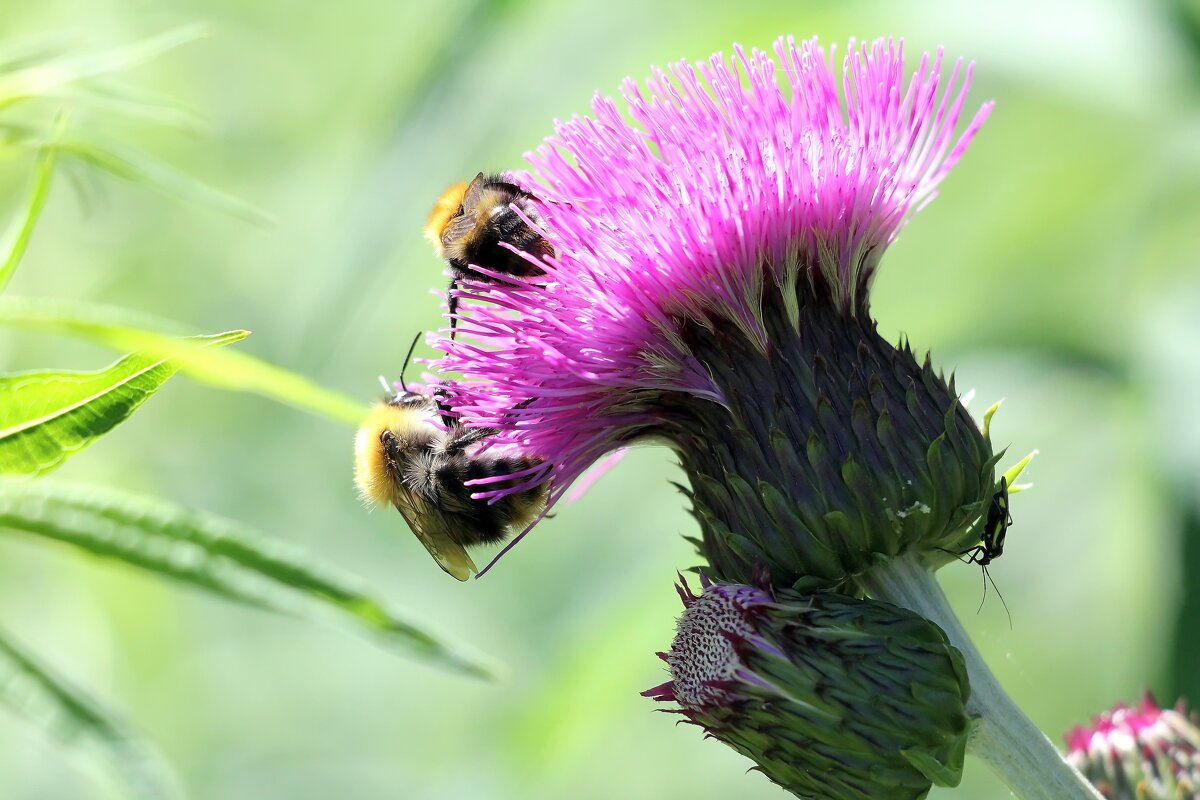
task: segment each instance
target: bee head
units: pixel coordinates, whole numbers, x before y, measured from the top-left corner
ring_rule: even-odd
[[[369,504],[394,504],[402,487],[399,482],[400,467],[428,447],[441,433],[435,424],[436,408],[431,399],[418,393],[408,392],[378,403],[371,411],[360,427],[355,439],[355,480],[361,497]]]
[[[431,212],[424,230],[425,237],[432,243],[440,258],[444,256],[443,234],[452,220],[462,215],[464,199],[468,189],[468,184],[464,182],[459,182],[450,187],[440,196]]]
[[[411,409],[416,410],[431,404],[430,398],[426,395],[416,392],[405,390],[393,394],[385,400],[385,404],[403,409]]]

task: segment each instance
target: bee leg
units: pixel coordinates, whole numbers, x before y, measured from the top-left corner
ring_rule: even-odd
[[[483,427],[475,428],[469,428],[459,427],[453,431],[445,446],[445,452],[449,454],[460,451],[471,445],[498,434],[498,430],[494,428]]]
[[[443,424],[447,429],[452,431],[460,427],[457,416],[446,400],[446,391],[444,385],[440,385],[433,393],[434,402],[441,420]]]
[[[448,291],[448,300],[449,332],[451,341],[456,338],[457,318],[457,314],[459,303],[459,297],[455,294],[459,287],[457,278],[453,278],[451,282]]]

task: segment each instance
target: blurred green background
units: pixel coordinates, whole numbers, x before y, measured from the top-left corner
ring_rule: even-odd
[[[1008,551],[991,571],[1011,610],[1012,627],[992,591],[982,609],[979,569],[953,565],[940,573],[954,603],[1005,686],[1049,735],[1149,686],[1167,703],[1183,692],[1200,702],[1200,424],[1193,409],[1200,387],[1200,115],[1195,7],[1142,2],[867,3],[550,2],[162,2],[41,0],[0,9],[5,39],[68,29],[82,45],[110,47],[199,19],[213,34],[128,74],[128,82],[180,100],[205,120],[199,133],[125,123],[110,133],[266,209],[278,222],[266,229],[84,172],[76,189],[60,179],[11,292],[115,304],[182,321],[200,331],[251,328],[243,349],[371,401],[379,374],[393,375],[413,333],[438,326],[439,265],[420,235],[427,210],[444,186],[483,169],[515,168],[558,118],[586,111],[592,92],[681,57],[696,60],[736,42],[765,47],[782,32],[843,45],[848,37],[903,36],[911,59],[936,45],[977,61],[972,105],[995,98],[998,107],[963,161],[886,257],[872,306],[889,338],[905,334],[976,392],[975,413],[1004,397],[992,434],[1014,460],[1035,447],[1041,452],[1026,475],[1037,487],[1014,498]],[[682,536],[695,528],[668,480],[679,476],[667,451],[642,448],[531,536],[483,580],[459,585],[438,570],[395,514],[364,512],[351,485],[350,430],[249,395],[226,393],[178,377],[123,426],[62,468],[60,477],[156,494],[248,523],[368,577],[394,600],[509,664],[511,676],[496,686],[453,676],[328,630],[240,608],[68,550],[0,538],[0,616],[4,625],[67,675],[124,711],[161,746],[195,799],[783,797],[745,761],[637,695],[665,678],[654,652],[668,645],[679,606],[671,581],[696,558]],[[11,715],[0,714],[0,798],[105,798],[51,742]],[[0,369],[103,367],[113,354],[75,341],[0,334]],[[1006,797],[981,763],[969,762],[961,797]],[[28,161],[0,163],[0,189],[15,202],[28,177]]]

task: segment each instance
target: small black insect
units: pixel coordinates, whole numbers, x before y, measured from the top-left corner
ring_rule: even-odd
[[[1007,529],[1013,523],[1009,508],[1009,496],[1007,479],[1002,476],[999,488],[993,495],[980,537],[980,543],[960,552],[947,551],[964,562],[981,566],[984,579],[984,591],[980,606],[981,610],[986,597],[987,584],[991,583],[1008,614],[1008,609],[1002,594],[989,573],[988,566],[1003,554]],[[1011,628],[1011,613],[1009,619]]]
[[[1013,523],[1009,507],[1009,497],[1007,479],[1002,476],[999,489],[994,493],[979,544],[959,554],[967,557],[969,562],[985,568],[1003,554],[1007,529]]]

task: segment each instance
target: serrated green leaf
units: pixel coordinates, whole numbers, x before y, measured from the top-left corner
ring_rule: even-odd
[[[124,786],[127,796],[141,800],[173,800],[182,796],[174,777],[153,745],[112,712],[105,709],[82,691],[55,675],[0,630],[0,701],[13,710],[66,745],[72,754],[82,758],[85,764],[107,767]]]
[[[99,371],[33,371],[0,377],[0,474],[29,477],[47,473],[122,422],[163,385],[180,367],[171,357],[134,353]],[[192,347],[214,347],[238,341],[249,335],[247,331],[234,331],[215,335],[192,337],[187,340]]]
[[[319,386],[306,377],[245,354],[230,350],[204,349],[186,341],[150,329],[178,329],[177,325],[137,313],[88,304],[0,296],[0,325],[79,337],[123,351],[134,351],[175,360],[181,370],[191,377],[222,388],[255,393],[309,412],[358,427],[366,413],[366,405],[338,392]]]
[[[41,481],[0,484],[0,531],[17,531],[67,543],[101,557],[115,559],[208,591],[237,602],[311,620],[336,623],[370,635],[375,640],[453,670],[489,679],[496,673],[483,657],[472,654],[407,620],[365,591],[359,580],[336,571],[316,559],[220,517],[152,498],[107,490]]]
[[[35,162],[33,181],[29,197],[6,233],[0,247],[0,293],[4,290],[10,281],[27,248],[49,192],[55,163],[56,148],[48,146],[39,150]]]

